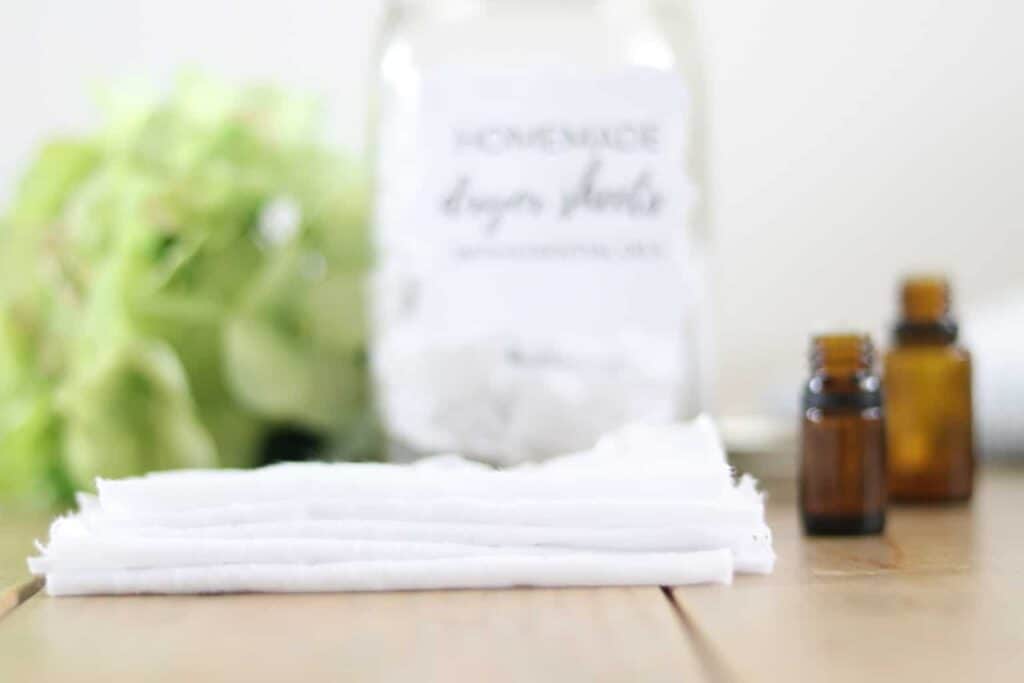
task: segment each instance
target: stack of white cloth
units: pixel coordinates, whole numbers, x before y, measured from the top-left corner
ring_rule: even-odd
[[[80,511],[53,522],[49,541],[28,564],[33,573],[44,575],[50,595],[177,593],[361,591],[529,586],[672,585],[731,581],[734,572],[770,573],[775,559],[762,497],[749,477],[735,482],[713,423],[704,417],[688,423],[631,425],[602,438],[592,450],[499,471],[452,454],[428,458],[412,465],[336,463],[283,464],[250,471],[176,471],[119,480],[97,480],[98,496],[80,495]]]

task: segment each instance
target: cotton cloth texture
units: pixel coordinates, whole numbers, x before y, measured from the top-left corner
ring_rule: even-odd
[[[734,572],[770,573],[775,561],[763,500],[751,478],[734,479],[713,423],[705,416],[689,423],[631,425],[603,437],[592,450],[498,471],[455,455],[436,456],[412,465],[353,463],[309,463],[277,465],[257,470],[177,471],[120,480],[98,480],[96,496],[80,495],[78,513],[54,521],[48,542],[28,564],[33,573],[44,575],[50,595],[177,593],[361,591],[532,586],[671,585],[732,582]]]

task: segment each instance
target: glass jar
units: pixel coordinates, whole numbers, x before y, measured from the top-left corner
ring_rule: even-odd
[[[635,420],[694,416],[706,406],[709,375],[702,75],[689,4],[664,0],[408,0],[390,3],[378,52],[374,120],[375,193],[372,363],[379,411],[396,457],[453,450],[499,465],[590,447],[601,433]]]

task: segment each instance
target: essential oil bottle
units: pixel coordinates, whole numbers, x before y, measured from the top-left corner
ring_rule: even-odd
[[[971,361],[969,353],[957,344],[958,327],[950,312],[950,286],[944,278],[928,276],[908,278],[901,287],[902,314],[894,329],[894,347],[886,354],[884,374],[887,394],[888,483],[890,499],[909,502],[943,502],[968,500],[972,494],[974,461],[972,439]]]
[[[885,523],[886,491],[885,442],[880,379],[874,371],[874,349],[867,334],[823,334],[812,339],[810,356],[811,376],[805,387],[803,396],[802,441],[799,494],[803,524],[807,533],[837,535],[881,533]]]

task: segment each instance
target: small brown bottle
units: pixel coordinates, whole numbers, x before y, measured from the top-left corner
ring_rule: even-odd
[[[974,464],[972,434],[971,363],[969,352],[957,345],[957,325],[950,313],[950,290],[947,280],[937,277],[916,277],[905,280],[902,287],[902,315],[894,329],[894,346],[886,355],[884,372],[887,396],[888,481],[890,498],[898,501],[931,502],[961,501],[969,499],[972,493]]]
[[[886,498],[885,469],[885,443],[880,380],[873,370],[874,352],[869,336],[857,334],[837,334],[813,337],[810,355],[811,375],[803,394],[802,453],[800,471],[800,504],[805,531],[809,534],[862,534],[879,533],[884,529]]]

